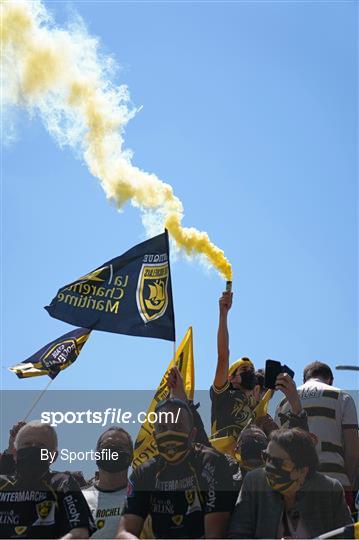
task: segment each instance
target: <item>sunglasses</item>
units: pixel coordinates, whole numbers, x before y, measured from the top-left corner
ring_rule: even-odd
[[[262,458],[265,463],[269,462],[272,463],[275,468],[282,468],[282,467],[284,463],[285,459],[277,457],[275,457],[271,455],[265,450],[263,450],[262,453]]]

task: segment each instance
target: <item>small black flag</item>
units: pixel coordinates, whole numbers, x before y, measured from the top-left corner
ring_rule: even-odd
[[[135,246],[124,254],[104,264],[82,277],[60,289],[50,305],[45,308],[51,316],[77,326],[116,333],[175,341],[175,330],[169,255],[168,232],[164,233]]]
[[[20,378],[25,378],[44,375],[48,375],[53,380],[58,374],[58,373],[70,365],[75,362],[88,338],[91,331],[85,328],[79,328],[68,333],[51,342],[26,360],[16,365],[9,368],[9,370],[16,374]]]

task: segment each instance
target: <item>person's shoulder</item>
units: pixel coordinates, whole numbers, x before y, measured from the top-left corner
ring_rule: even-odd
[[[260,480],[265,479],[266,475],[265,476],[265,471],[263,467],[259,467],[257,468],[252,470],[247,472],[247,473],[245,476],[245,478],[247,478],[251,480]]]
[[[58,491],[67,490],[76,490],[81,491],[80,487],[74,476],[68,471],[51,471],[47,475],[44,480],[45,483],[49,484]]]
[[[227,478],[227,474],[233,476],[238,470],[238,463],[230,456],[222,453],[212,447],[209,447],[201,445],[195,445],[189,457],[189,460],[198,471],[207,471],[207,473],[219,475],[224,474],[223,478]]]
[[[338,389],[339,394],[341,399],[346,402],[351,402],[355,404],[355,402],[353,398],[348,391]]]
[[[311,378],[298,387],[297,390],[304,390],[319,389],[332,388],[327,384],[315,378]]]
[[[50,470],[48,476],[53,481],[62,479],[65,480],[70,479],[74,479],[74,478],[73,474],[69,471],[62,471]]]
[[[7,487],[8,485],[9,487],[12,486],[15,482],[16,480],[14,476],[12,475],[0,475],[0,491]]]
[[[227,462],[227,458],[220,452],[211,446],[207,446],[200,444],[195,444],[192,449],[192,458],[203,462],[210,461],[218,461],[218,460]]]
[[[297,388],[298,393],[300,397],[305,398],[321,399],[322,398],[330,398],[336,400],[339,398],[342,391],[338,388],[328,384],[318,379],[310,379]]]
[[[264,468],[258,468],[248,472],[247,473],[244,478],[243,485],[246,488],[255,488],[256,491],[259,486],[261,488],[260,491],[264,491],[264,488],[270,488],[266,479]]]
[[[149,459],[135,467],[132,471],[130,478],[132,479],[137,478],[137,479],[142,478],[147,478],[151,476],[156,474],[161,467],[162,461],[160,456],[156,456],[150,459]]]
[[[229,392],[231,387],[229,381],[226,381],[224,385],[220,387],[219,387],[214,384],[213,383],[210,389],[210,397],[213,398],[225,394]]]
[[[91,490],[97,490],[97,481],[95,478],[91,478],[91,479],[87,481],[86,485],[82,487],[81,485],[81,487],[82,491]]]
[[[320,491],[342,491],[343,489],[341,483],[336,479],[328,476],[316,470],[311,476],[309,480],[309,489],[312,490],[314,489]]]
[[[84,495],[90,495],[94,493],[98,493],[98,491],[99,491],[95,485],[96,484],[92,484],[92,485],[87,486],[81,489]]]
[[[224,454],[224,457],[226,461],[232,470],[233,469],[238,469],[239,464],[238,463],[232,456],[228,454]]]
[[[230,466],[227,459],[224,454],[220,452],[212,447],[197,444],[193,446],[193,447],[187,459],[196,469],[198,471],[208,471],[214,474],[215,469],[222,469],[222,470],[226,469],[230,470]]]
[[[99,495],[99,492],[95,486],[89,486],[89,487],[81,489],[83,495],[87,502],[90,507],[97,504],[98,499]]]

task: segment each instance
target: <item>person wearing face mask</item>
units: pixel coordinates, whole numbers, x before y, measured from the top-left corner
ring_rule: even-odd
[[[242,430],[238,438],[234,454],[236,465],[236,470],[233,475],[234,483],[238,492],[247,473],[260,467],[264,467],[264,464],[262,452],[267,448],[268,440],[265,433],[260,429],[254,425],[250,425],[250,426]]]
[[[352,490],[356,488],[355,479],[359,471],[359,447],[358,418],[355,401],[349,393],[333,385],[334,380],[333,373],[329,365],[317,361],[305,366],[303,374],[303,384],[297,390],[301,404],[308,416],[309,429],[317,438],[317,450],[319,458],[321,472],[340,481],[345,490],[348,503],[353,505],[355,497]],[[288,411],[291,407],[285,398],[277,407],[276,416],[278,423],[284,427],[288,427]]]
[[[195,432],[195,438],[194,442],[206,446],[211,446],[210,442],[206,433],[204,425],[198,410],[200,404],[195,405],[192,401],[187,400],[183,378],[180,371],[175,364],[169,371],[167,378],[167,384],[170,391],[170,397],[185,401],[191,410]]]
[[[91,538],[114,538],[117,530],[119,519],[126,497],[126,493],[128,474],[128,470],[132,460],[133,454],[133,445],[131,437],[124,429],[117,427],[111,427],[102,434],[97,442],[96,451],[107,449],[111,450],[112,459],[98,459],[96,463],[98,467],[98,478],[91,487],[82,491],[91,510],[97,529]],[[112,458],[116,455],[116,459]]]
[[[50,471],[50,451],[53,463],[58,454],[56,432],[52,427],[39,421],[32,421],[20,428],[14,441],[14,457],[16,469],[14,475],[0,476],[0,538],[64,538],[68,539],[87,538],[94,532],[95,528],[90,511],[78,485],[70,473]]]
[[[266,467],[249,472],[245,477],[231,521],[228,534],[229,538],[314,538],[328,531],[343,527],[352,523],[350,512],[345,500],[343,489],[339,482],[318,472],[319,463],[312,435],[299,428],[275,430],[271,435],[267,450],[262,454]]]
[[[219,301],[219,324],[217,338],[218,359],[214,381],[210,390],[211,406],[211,430],[212,436],[221,437],[232,435],[237,438],[240,432],[253,417],[253,411],[257,403],[254,390],[257,383],[254,365],[249,358],[244,357],[239,359],[233,365],[229,366],[229,338],[227,322],[228,314],[232,304],[232,292],[225,291]]]
[[[18,431],[27,423],[23,421],[19,421],[10,429],[9,436],[8,447],[4,452],[0,454],[0,475],[11,475],[15,473],[16,467],[14,456],[14,442]]]
[[[158,420],[155,426],[154,436],[158,451],[158,455],[139,466],[134,470],[129,480],[127,498],[116,539],[138,538],[147,516],[151,517],[154,538],[224,538],[230,513],[233,507],[232,477],[226,458],[211,448],[193,444],[196,434],[191,409],[187,403],[177,398],[171,398],[157,405]]]

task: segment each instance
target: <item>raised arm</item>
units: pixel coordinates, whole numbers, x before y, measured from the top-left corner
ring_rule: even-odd
[[[231,309],[233,293],[228,291],[222,293],[222,296],[219,301],[219,323],[217,337],[217,348],[218,352],[217,365],[214,381],[214,387],[220,388],[224,386],[227,381],[229,365],[229,338],[227,322],[228,314],[229,310]]]
[[[290,375],[286,373],[282,373],[277,376],[275,385],[275,389],[283,392],[289,405],[290,409],[286,414],[283,414],[281,410],[281,404],[277,408],[275,418],[278,422],[279,425],[291,428],[298,427],[306,431],[309,431],[307,415],[305,411],[302,407],[301,401],[294,381]]]
[[[198,411],[199,403],[196,406],[192,401],[188,401],[185,390],[183,378],[177,366],[173,366],[168,374],[167,383],[170,390],[170,396],[188,402],[193,416],[194,426],[196,430],[195,442],[202,444],[206,446],[211,446],[207,435],[204,426],[203,422],[200,415]]]

